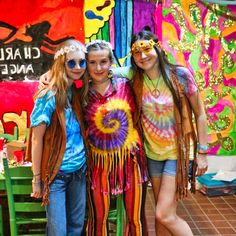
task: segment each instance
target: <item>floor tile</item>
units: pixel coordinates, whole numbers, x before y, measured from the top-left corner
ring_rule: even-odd
[[[177,214],[183,218],[187,222],[191,228],[193,232],[194,236],[236,236],[236,195],[223,196],[213,197],[208,197],[197,191],[196,194],[189,193],[187,198],[180,202],[177,209]],[[145,208],[147,217],[147,221],[149,230],[149,236],[155,236],[155,205],[151,187],[149,187],[147,192],[147,200]]]
[[[218,231],[223,235],[234,234],[235,233],[236,235],[236,231],[232,228],[227,227],[225,228],[217,228]]]

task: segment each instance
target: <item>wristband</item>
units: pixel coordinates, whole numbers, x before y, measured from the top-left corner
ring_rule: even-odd
[[[41,181],[32,181],[32,184],[41,184]]]
[[[33,177],[40,176],[42,174],[40,173],[36,174],[33,174]]]
[[[208,146],[206,145],[202,145],[198,144],[197,147],[198,149],[207,150],[208,150]]]
[[[197,152],[199,153],[198,154],[205,155],[209,154],[207,153]]]

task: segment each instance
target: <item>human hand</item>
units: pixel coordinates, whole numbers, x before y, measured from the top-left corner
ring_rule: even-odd
[[[41,174],[37,174],[33,176],[32,185],[32,190],[31,197],[38,198],[42,198],[42,191],[41,178]]]
[[[196,175],[199,176],[203,175],[207,170],[208,168],[208,162],[206,154],[198,154],[198,156],[196,160],[197,160],[197,171]]]
[[[32,181],[32,192],[30,196],[36,198],[42,198],[42,189],[41,182],[36,182]]]
[[[50,71],[47,71],[47,72],[41,75],[39,79],[39,84],[38,89],[41,89],[48,85],[50,81]]]

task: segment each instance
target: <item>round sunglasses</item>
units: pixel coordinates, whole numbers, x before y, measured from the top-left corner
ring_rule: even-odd
[[[70,69],[74,69],[77,64],[78,64],[81,69],[82,69],[86,68],[87,64],[86,59],[82,59],[79,61],[73,60],[75,59],[71,59],[66,62],[68,68]]]

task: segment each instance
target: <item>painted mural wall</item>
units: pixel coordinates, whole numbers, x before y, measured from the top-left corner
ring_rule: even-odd
[[[190,1],[178,1],[166,1],[156,9],[156,24],[157,34],[161,40],[164,46],[169,53],[170,60],[186,66],[193,71],[200,91],[204,100],[208,120],[209,146],[209,153],[220,155],[236,155],[236,65],[235,66],[236,58],[236,5],[229,5],[205,4],[201,1],[192,0]],[[163,23],[159,24],[160,20]]]
[[[94,39],[103,39],[112,42],[117,66],[129,65],[129,46],[132,33],[137,32],[147,25],[157,34],[171,61],[187,66],[194,74],[202,96],[204,100],[208,118],[208,126],[210,153],[218,155],[236,155],[236,124],[235,117],[236,97],[235,40],[236,36],[235,29],[236,7],[228,5],[222,6],[215,4],[209,4],[194,0],[189,1],[173,0],[168,0],[157,3],[152,0],[104,0],[88,1],[74,0],[69,1],[61,0],[37,0],[32,4],[31,0],[6,0],[0,2],[1,11],[0,20],[0,133],[13,133],[14,126],[18,127],[19,139],[24,140],[26,129],[29,124],[29,118],[33,105],[33,94],[37,89],[39,76],[50,68],[53,58],[53,51],[60,42],[72,37],[86,43]]]

